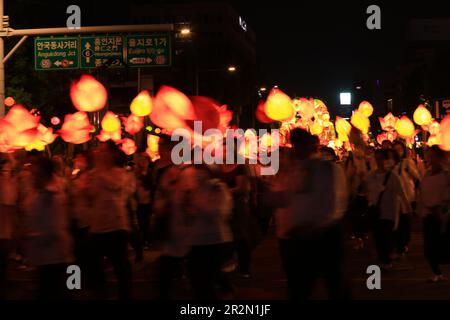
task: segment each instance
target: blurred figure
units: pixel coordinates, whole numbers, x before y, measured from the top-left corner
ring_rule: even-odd
[[[325,161],[330,161],[335,162],[338,160],[337,156],[335,152],[332,148],[325,146],[321,146],[319,149],[319,158]]]
[[[82,279],[83,287],[91,287],[91,280],[92,267],[89,262],[91,260],[89,256],[90,251],[89,236],[89,231],[92,212],[93,196],[90,192],[89,185],[91,183],[89,171],[92,169],[92,155],[88,152],[80,152],[74,159],[70,188],[70,205],[72,216],[72,220],[75,225],[73,226],[74,242],[74,252],[78,266],[83,270],[83,275]]]
[[[128,239],[130,228],[130,223],[127,210],[127,202],[130,196],[130,186],[128,174],[125,169],[117,165],[117,156],[118,148],[114,143],[110,142],[101,144],[94,152],[94,168],[91,172],[90,176],[91,180],[89,186],[90,193],[94,196],[90,223],[91,243],[95,257],[96,273],[94,277],[98,282],[98,288],[104,291],[106,282],[105,275],[101,268],[102,258],[107,257],[112,265],[117,278],[119,299],[130,299],[132,283],[131,266],[128,256]]]
[[[396,250],[397,254],[403,254],[407,253],[410,240],[411,230],[411,223],[413,212],[409,211],[408,209],[414,208],[416,199],[416,186],[418,186],[420,178],[416,164],[410,157],[408,150],[403,142],[397,140],[394,144],[394,149],[399,157],[399,161],[394,169],[400,178],[403,190],[405,193],[406,199],[409,203],[401,203],[401,212],[399,220],[399,225],[395,235],[396,241]]]
[[[33,160],[31,166],[33,189],[24,200],[24,205],[26,216],[25,231],[26,251],[26,255],[34,266],[38,267],[39,283],[39,293],[38,298],[43,299],[62,299],[66,297],[67,290],[66,283],[66,268],[69,263],[74,261],[72,254],[72,243],[69,231],[69,220],[67,206],[67,198],[64,191],[61,187],[54,175],[53,161],[41,156]]]
[[[422,181],[418,201],[418,210],[423,219],[424,253],[433,273],[429,280],[431,282],[439,282],[444,279],[439,265],[449,259],[448,255],[449,248],[444,236],[448,231],[448,218],[450,198],[450,173],[444,169],[443,164],[445,160],[445,152],[441,150],[438,146],[433,146],[426,152],[426,158],[429,165],[429,169]]]
[[[187,267],[192,286],[195,299],[204,300],[215,300],[220,297],[215,287],[219,285],[222,294],[230,298],[233,293],[232,287],[222,269],[233,247],[233,238],[230,226],[230,220],[232,212],[232,197],[225,184],[219,180],[214,178],[210,170],[205,165],[192,165],[184,168],[179,177],[175,190],[175,201],[174,210],[181,213],[178,218],[185,221],[188,231],[185,238],[180,240],[184,241],[190,245],[190,250],[187,259]],[[184,223],[181,221],[173,223]]]
[[[393,145],[391,141],[389,140],[385,140],[383,141],[382,141],[381,145],[381,149],[388,150],[393,149]]]
[[[251,277],[251,258],[252,252],[262,239],[262,231],[255,213],[251,209],[251,186],[249,177],[244,164],[236,164],[236,160],[234,164],[226,164],[226,153],[231,152],[234,160],[236,159],[238,147],[237,140],[234,140],[233,150],[228,149],[224,144],[224,164],[220,166],[221,170],[220,178],[227,186],[233,197],[233,212],[231,224],[232,227],[238,261],[238,270],[239,275],[245,278]]]
[[[136,163],[135,171],[137,187],[137,219],[142,241],[145,249],[147,249],[151,242],[150,226],[151,212],[151,198],[152,176],[152,171],[150,166],[151,162],[150,157],[144,152],[135,155],[135,165]]]
[[[369,175],[367,182],[367,195],[375,242],[378,257],[384,269],[388,269],[392,268],[392,263],[391,256],[393,249],[393,232],[397,229],[398,225],[400,210],[400,206],[403,200],[407,203],[405,194],[403,190],[400,178],[397,173],[393,170],[395,162],[395,153],[391,150],[385,150],[381,149],[375,151],[375,157],[377,164],[377,170]]]
[[[16,217],[17,211],[18,187],[17,177],[14,175],[12,163],[9,159],[0,159],[2,161],[0,164],[0,221],[0,299],[5,299],[7,290],[6,286],[7,282],[7,265],[13,233],[13,221]]]
[[[345,175],[341,167],[332,162],[319,160],[314,157],[318,146],[318,141],[306,131],[301,129],[294,129],[291,133],[291,142],[294,148],[292,156],[287,159],[280,159],[280,171],[273,188],[273,193],[267,200],[278,207],[275,215],[276,229],[282,262],[287,277],[289,294],[290,299],[301,300],[308,299],[312,293],[316,280],[323,275],[326,280],[330,298],[335,299],[349,298],[349,294],[344,275],[341,222],[346,208],[347,196]]]

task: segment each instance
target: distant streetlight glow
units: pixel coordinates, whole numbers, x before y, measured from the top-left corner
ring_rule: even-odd
[[[182,30],[180,31],[182,35],[186,35],[190,34],[191,30],[188,28],[182,28],[184,29],[180,29]]]
[[[229,66],[228,69],[229,72],[235,72],[236,71],[236,67],[234,66]]]
[[[267,89],[265,87],[261,87],[260,90],[261,92],[265,92]]]

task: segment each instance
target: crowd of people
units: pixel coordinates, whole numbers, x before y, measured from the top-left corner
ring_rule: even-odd
[[[417,154],[401,141],[384,141],[380,147],[357,148],[351,152],[336,154],[334,150],[319,145],[318,138],[301,129],[294,129],[290,135],[291,148],[279,148],[280,171],[274,176],[260,175],[261,164],[174,164],[170,156],[174,144],[169,137],[161,137],[159,145],[159,159],[153,163],[144,151],[128,158],[113,142],[101,143],[91,150],[79,152],[73,159],[36,152],[5,154],[0,157],[0,296],[5,297],[8,287],[7,266],[10,258],[20,256],[24,265],[36,267],[38,275],[38,298],[51,299],[67,298],[66,267],[74,263],[82,269],[82,287],[95,293],[99,299],[106,295],[105,257],[112,266],[117,280],[118,298],[132,299],[132,258],[136,264],[143,263],[145,249],[159,252],[159,267],[155,288],[160,299],[174,299],[175,280],[186,275],[190,280],[193,297],[201,300],[238,298],[230,274],[235,273],[244,278],[252,276],[252,253],[264,237],[275,228],[281,260],[287,279],[288,292],[291,299],[310,299],[316,281],[320,276],[326,278],[330,299],[346,299],[352,296],[345,272],[345,237],[353,236],[356,251],[374,243],[380,266],[386,270],[392,269],[396,258],[408,253],[413,219],[422,219],[425,256],[433,273],[430,281],[437,282],[443,279],[440,264],[450,261],[450,230],[447,226],[450,196],[449,156],[435,145]]]

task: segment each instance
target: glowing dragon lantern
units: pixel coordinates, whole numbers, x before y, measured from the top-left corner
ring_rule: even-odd
[[[123,124],[124,122],[125,131],[132,135],[136,134],[142,129],[144,125],[143,120],[142,118],[133,114],[129,114],[131,115],[126,118],[122,118]]]
[[[415,135],[415,129],[414,124],[408,117],[404,116],[402,116],[395,124],[395,129],[399,135],[405,138],[411,137],[411,136]]]
[[[63,140],[69,143],[77,144],[81,144],[89,141],[91,137],[90,132],[95,128],[90,123],[86,113],[81,111],[73,114],[69,114],[65,116],[64,122],[59,132]]]
[[[143,90],[134,98],[130,105],[130,109],[132,114],[138,117],[142,117],[147,116],[151,113],[153,106],[152,99],[150,95],[147,90]]]
[[[366,101],[363,101],[359,104],[358,111],[367,118],[369,118],[373,113],[373,107],[370,103]]]
[[[281,90],[273,88],[268,97],[264,106],[264,112],[267,117],[275,121],[289,121],[295,116],[295,112],[293,103],[289,96],[284,93]]]
[[[370,125],[370,121],[369,120],[360,110],[356,110],[353,114],[351,118],[351,124],[358,129],[364,134],[367,134],[369,130]]]
[[[398,118],[393,116],[392,113],[388,113],[384,118],[379,118],[380,123],[382,130],[386,131],[390,131],[394,130],[395,125],[398,119]]]
[[[440,132],[439,136],[440,144],[439,143],[440,148],[444,150],[445,151],[450,151],[450,115],[448,115],[441,121],[440,126]]]
[[[128,156],[133,154],[136,152],[137,148],[135,143],[134,140],[128,138],[124,138],[126,139],[121,140],[121,145],[120,149]]]
[[[433,120],[430,111],[422,104],[420,104],[415,111],[413,115],[413,119],[416,124],[422,126],[427,126],[431,124]]]
[[[71,87],[70,95],[72,102],[76,109],[80,111],[89,112],[93,112],[101,110],[106,105],[107,99],[107,92],[104,86],[98,81],[93,77],[89,75],[83,75],[79,81],[73,83]]]

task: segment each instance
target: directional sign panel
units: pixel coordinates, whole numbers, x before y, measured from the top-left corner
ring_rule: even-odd
[[[79,37],[55,37],[51,38],[35,38],[35,70],[52,70],[75,69],[79,67]]]
[[[123,37],[120,35],[99,35],[97,36],[81,37],[81,68],[95,68],[106,64],[107,62],[109,66],[118,66],[122,65],[123,57]]]
[[[125,37],[126,55],[126,62],[128,66],[133,67],[162,66],[171,66],[171,38],[169,33],[159,33],[161,34],[131,35]]]

